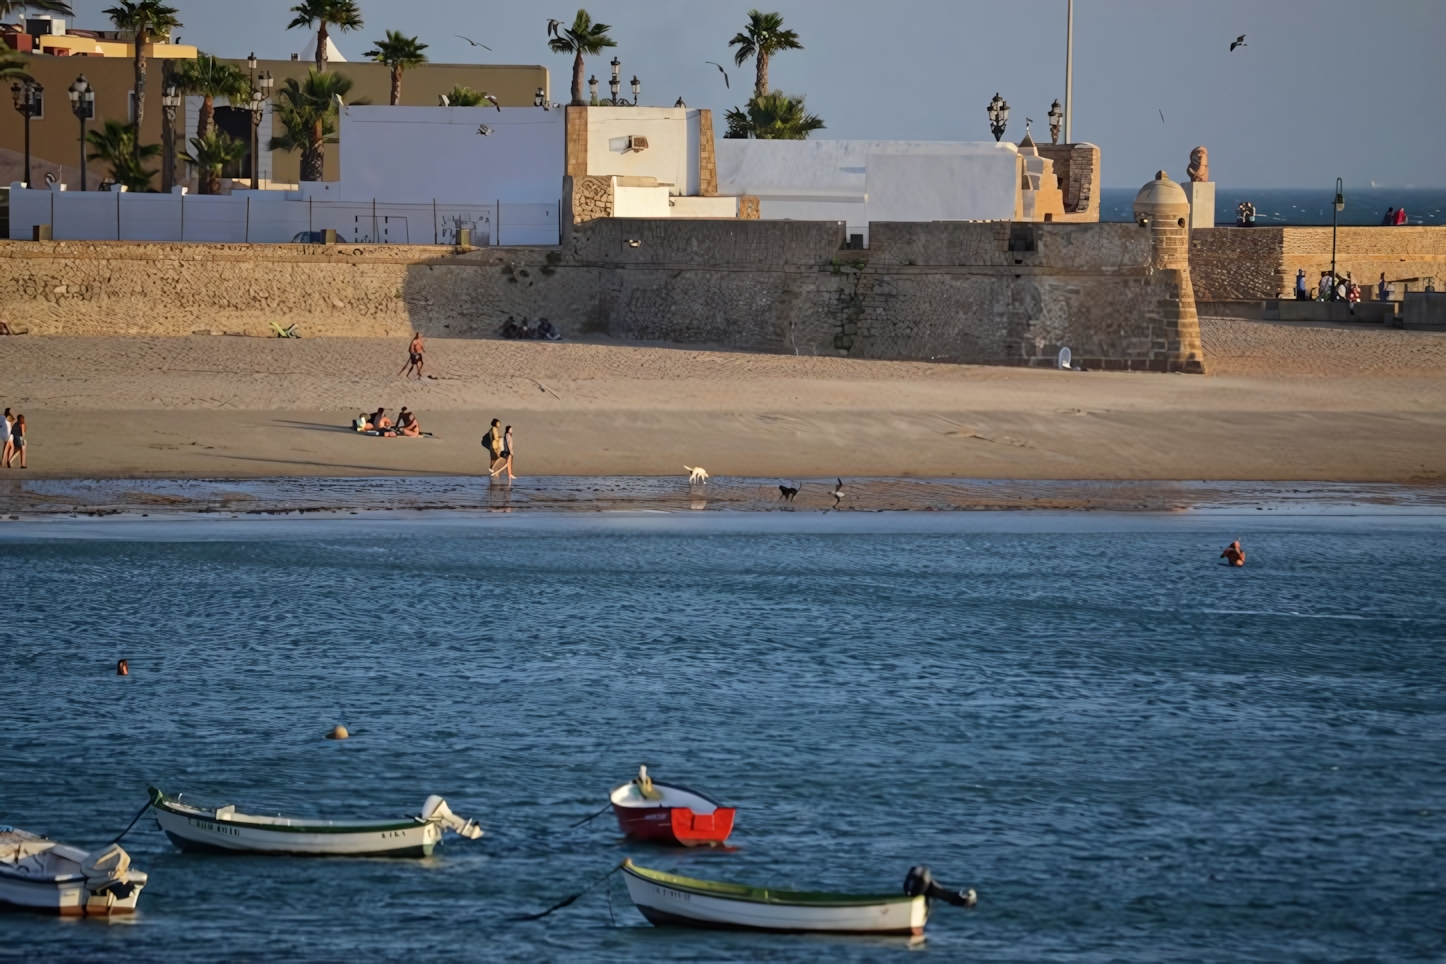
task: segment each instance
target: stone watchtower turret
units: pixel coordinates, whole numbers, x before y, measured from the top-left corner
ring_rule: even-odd
[[[1141,187],[1134,201],[1134,216],[1137,224],[1150,232],[1150,269],[1152,274],[1163,275],[1162,295],[1148,313],[1151,324],[1150,368],[1158,370],[1204,373],[1204,358],[1189,268],[1189,232],[1190,206],[1184,190],[1163,171],[1158,171],[1156,179]]]

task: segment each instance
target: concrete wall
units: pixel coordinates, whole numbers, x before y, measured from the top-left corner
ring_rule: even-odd
[[[657,108],[595,107],[586,109],[587,136],[586,140],[587,174],[598,176],[652,177],[669,187],[672,194],[697,195],[699,191],[699,110],[683,108]],[[642,151],[628,151],[629,136],[642,136],[648,139],[649,147]]]
[[[562,111],[537,108],[353,106],[342,112],[340,135],[347,148],[341,159],[341,200],[379,200],[407,203],[454,202],[557,203],[563,178],[565,118]],[[488,136],[479,135],[481,125],[493,132]]]
[[[335,246],[155,245],[91,242],[0,243],[0,316],[37,334],[187,334],[199,330],[266,335],[271,322],[298,324],[303,336],[408,334],[490,336],[508,316],[548,317],[568,338],[584,334],[795,353],[1024,365],[1050,365],[1063,345],[1089,368],[1200,370],[1203,359],[1184,255],[1184,229],[1149,229],[1127,224],[1094,225],[913,223],[874,224],[875,248],[868,253],[841,251],[842,226],[817,222],[601,219],[577,225],[561,249],[485,249],[464,253],[432,246]]]
[[[1308,285],[1314,286],[1331,265],[1332,228],[1326,227],[1267,227],[1245,228],[1221,227],[1193,230],[1190,243],[1190,267],[1197,302],[1254,301],[1293,297],[1297,269],[1305,269]],[[1336,242],[1337,270],[1343,275],[1348,272],[1364,287],[1377,283],[1382,272],[1395,286],[1397,299],[1407,290],[1422,291],[1428,279],[1435,279],[1437,289],[1446,289],[1446,227],[1339,227]]]

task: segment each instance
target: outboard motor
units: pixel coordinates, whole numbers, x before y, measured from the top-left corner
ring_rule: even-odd
[[[924,896],[928,899],[937,899],[952,905],[967,908],[975,906],[978,897],[972,888],[958,892],[950,891],[933,879],[928,867],[924,865],[916,865],[909,870],[904,883],[904,893],[910,897]]]
[[[429,796],[425,802],[420,818],[425,821],[437,823],[440,827],[451,830],[466,838],[476,840],[484,833],[474,820],[463,820],[455,815],[440,796],[435,794]]]

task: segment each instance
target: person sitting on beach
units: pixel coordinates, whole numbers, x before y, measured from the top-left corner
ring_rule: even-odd
[[[386,416],[384,407],[380,407],[370,418],[372,430],[381,431],[391,428],[393,425],[392,421]]]
[[[358,417],[352,421],[352,428],[357,432],[364,432],[372,430],[372,424],[367,413],[360,413]]]
[[[396,427],[398,436],[419,437],[422,433],[419,422],[414,415],[404,406],[400,413]]]
[[[1239,539],[1233,542],[1222,552],[1221,557],[1227,559],[1228,565],[1235,567],[1243,567],[1245,560],[1245,554],[1240,545]]]

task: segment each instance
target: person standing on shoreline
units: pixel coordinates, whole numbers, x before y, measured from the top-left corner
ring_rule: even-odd
[[[3,467],[8,468],[14,452],[11,427],[12,421],[11,409],[7,407],[0,419],[0,463]]]
[[[497,473],[496,466],[501,457],[503,437],[499,419],[494,418],[487,432],[483,437],[481,443],[484,448],[488,450],[489,456],[489,475],[495,477]]]
[[[505,429],[503,436],[502,448],[500,456],[505,461],[503,466],[506,470],[509,483],[511,483],[515,477],[513,473],[512,462],[514,451],[513,446],[514,444],[512,426],[508,425]]]
[[[10,468],[15,456],[19,457],[21,470],[26,468],[26,424],[24,414],[18,414],[11,429],[11,446],[10,453],[5,462],[5,467]]]

